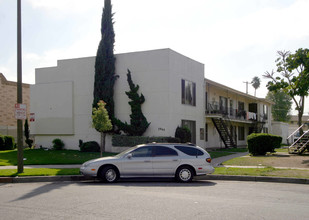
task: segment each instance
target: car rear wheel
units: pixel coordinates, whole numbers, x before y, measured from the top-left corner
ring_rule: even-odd
[[[116,168],[111,166],[106,166],[108,167],[105,167],[101,169],[100,170],[99,175],[100,179],[101,179],[105,182],[112,183],[116,182],[119,178],[119,176],[118,172]]]
[[[191,168],[187,166],[185,166],[178,168],[178,169],[176,173],[176,179],[180,182],[188,182],[192,181],[194,173],[193,172],[192,168]]]

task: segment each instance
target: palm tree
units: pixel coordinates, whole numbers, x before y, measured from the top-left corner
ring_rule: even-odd
[[[251,83],[255,90],[255,94],[254,94],[256,97],[256,91],[260,86],[261,81],[259,77],[255,76],[252,80]]]

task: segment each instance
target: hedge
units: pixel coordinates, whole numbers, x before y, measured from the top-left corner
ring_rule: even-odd
[[[100,152],[100,145],[95,141],[84,142],[84,144],[80,139],[80,145],[79,145],[81,153],[82,152]]]
[[[268,134],[262,133],[252,133],[247,137],[247,141],[249,153],[255,156],[256,155],[264,155],[268,152],[275,152],[275,148],[280,148],[282,140],[282,137],[275,135]]]
[[[180,139],[179,138],[169,137],[156,137],[138,136],[133,136],[117,135],[113,135],[112,138],[112,145],[116,147],[130,147],[141,144],[145,144],[154,142],[159,143],[180,143]]]
[[[14,137],[5,135],[0,135],[0,151],[9,150],[15,149],[14,148],[15,146]]]

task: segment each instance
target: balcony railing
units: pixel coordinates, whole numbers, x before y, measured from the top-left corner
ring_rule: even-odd
[[[209,103],[207,104],[206,115],[218,115],[227,116],[231,119],[239,120],[250,121],[265,122],[266,119],[267,121],[267,115],[259,115],[259,118],[257,114],[252,112],[248,112],[244,110],[229,108],[222,106],[216,103],[214,104]]]

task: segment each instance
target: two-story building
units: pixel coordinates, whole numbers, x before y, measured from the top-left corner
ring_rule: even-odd
[[[130,69],[133,82],[139,85],[139,92],[143,94],[146,100],[142,106],[142,110],[150,125],[144,135],[149,136],[167,136],[174,137],[177,126],[187,126],[192,134],[191,142],[204,148],[209,147],[216,147],[233,146],[245,145],[247,133],[258,131],[268,132],[270,124],[270,103],[266,100],[257,98],[240,92],[204,78],[204,64],[198,62],[169,49],[155,50],[120,54],[116,54],[116,73],[119,77],[116,81],[114,88],[115,116],[120,120],[129,122],[131,113],[128,96],[124,93],[129,90],[127,79],[127,69]],[[95,57],[82,58],[63,60],[59,60],[56,66],[36,69],[36,84],[31,86],[31,112],[35,119],[30,123],[31,133],[35,135],[36,145],[50,148],[53,139],[61,138],[69,149],[78,149],[79,140],[100,142],[100,134],[92,126],[92,110]],[[111,139],[108,135],[106,146],[106,151],[117,151],[111,145]],[[231,136],[230,140],[226,139]]]
[[[231,88],[208,79],[205,79],[205,86],[206,90],[205,95],[205,106],[206,124],[205,128],[206,132],[206,145],[208,148],[217,147],[232,147],[246,145],[246,139],[247,135],[254,132],[258,133],[262,132],[267,133],[271,131],[271,110],[272,102],[262,98],[258,98]]]

